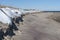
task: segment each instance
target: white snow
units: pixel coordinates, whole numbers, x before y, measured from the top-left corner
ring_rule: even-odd
[[[19,17],[21,14],[22,13],[18,10],[7,8],[2,8],[2,9],[6,14],[12,18],[17,17]],[[16,12],[17,12],[17,13],[16,14]]]
[[[34,11],[25,11],[21,9],[18,10],[17,9],[9,8],[8,7],[7,8],[0,8],[0,9],[2,9],[2,10],[5,11],[3,12],[0,10],[0,22],[2,22],[2,23],[8,23],[8,24],[11,23],[11,18],[15,18],[15,17],[18,17],[21,16],[21,14],[26,14],[26,13],[30,13]],[[3,13],[5,12],[6,14]],[[11,18],[8,18],[11,17]],[[8,14],[6,15],[6,14]],[[7,16],[7,15],[9,15]],[[10,16],[8,17],[8,16]]]
[[[0,22],[7,24],[11,24],[11,19],[7,16],[0,10]]]
[[[22,11],[17,9],[9,8],[5,8],[8,10],[11,12],[12,12],[13,16],[17,16],[17,17],[21,15],[22,13]],[[17,13],[16,14],[16,12],[17,12]]]
[[[5,23],[5,24],[8,23],[8,24],[11,24],[11,20],[13,18],[21,16],[22,13],[20,10],[17,10],[17,9],[12,9],[12,8],[0,8],[0,9],[2,9],[4,12],[1,11],[1,10],[0,10],[0,22]],[[4,12],[6,12],[4,13]],[[5,13],[7,13],[5,14]],[[8,14],[6,15],[6,14]],[[16,12],[17,12],[17,13]],[[7,16],[8,15],[8,16]],[[11,18],[10,18],[11,17]]]
[[[13,13],[9,10],[5,8],[1,8],[8,16],[13,18]]]

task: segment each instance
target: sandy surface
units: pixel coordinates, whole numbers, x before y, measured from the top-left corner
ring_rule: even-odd
[[[38,14],[30,14],[25,16],[24,19],[24,24],[19,26],[18,25],[19,30],[23,30],[22,31],[21,33],[16,32],[17,35],[13,37],[14,39],[15,40],[60,40],[60,23],[57,21],[56,21],[52,19],[56,19],[57,15],[56,17],[56,13],[54,16],[53,13],[40,13]]]

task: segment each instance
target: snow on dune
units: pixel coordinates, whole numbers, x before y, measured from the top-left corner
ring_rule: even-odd
[[[11,19],[9,17],[11,17],[11,18],[20,17],[22,14],[26,14],[26,13],[32,13],[36,11],[26,11],[22,9],[17,10],[17,9],[9,8],[7,7],[7,8],[0,8],[0,9],[2,9],[0,10],[0,21],[2,21],[3,23],[11,23]],[[4,12],[1,11],[1,10],[3,10]],[[6,14],[8,14],[6,15]],[[7,16],[7,15],[9,15]],[[8,17],[8,16],[10,16]],[[4,12],[5,12],[5,13]]]
[[[15,11],[15,9],[10,9],[10,8],[2,8],[2,9],[6,14],[12,18],[20,16],[21,14],[20,11],[17,10],[17,11]],[[16,13],[16,12],[18,12]]]
[[[10,10],[3,8],[1,8],[8,16],[13,18],[13,14]]]
[[[19,17],[17,16],[21,16],[22,12],[20,10],[12,9],[11,10],[13,13],[13,15]]]
[[[8,24],[11,23],[11,19],[7,16],[0,10],[0,22],[7,24],[6,23]]]
[[[19,17],[21,14],[20,13],[21,12],[17,10],[17,11],[14,10],[16,9],[4,8],[0,8],[0,22],[4,23],[7,24],[5,23],[11,24],[11,19],[15,17]],[[16,11],[17,12],[19,13],[15,13]],[[12,12],[12,10],[13,10],[13,11]]]

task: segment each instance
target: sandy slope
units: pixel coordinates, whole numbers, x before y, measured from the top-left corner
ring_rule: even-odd
[[[19,35],[14,36],[14,40],[60,40],[60,23],[52,19],[52,17],[56,19],[55,17],[56,16],[52,14],[54,13],[40,13],[38,14],[30,14],[25,16],[24,19],[24,25],[20,25],[19,29],[22,30],[22,33]]]

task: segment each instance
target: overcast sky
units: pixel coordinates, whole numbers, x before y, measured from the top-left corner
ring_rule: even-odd
[[[0,4],[4,5],[13,6],[20,8],[30,8],[28,9],[32,8],[42,10],[55,10],[60,11],[60,0],[0,0]]]

